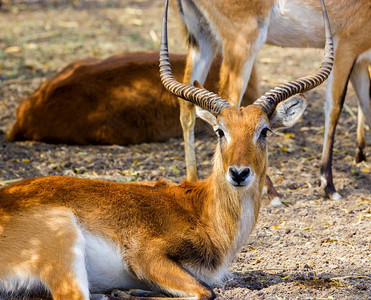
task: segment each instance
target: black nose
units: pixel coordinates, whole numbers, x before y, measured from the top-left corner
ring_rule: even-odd
[[[235,181],[238,185],[246,179],[250,174],[250,168],[246,167],[248,168],[229,167],[229,173],[233,181]]]

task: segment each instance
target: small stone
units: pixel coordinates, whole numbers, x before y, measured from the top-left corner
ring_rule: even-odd
[[[71,167],[72,163],[69,161],[65,163],[64,162],[64,167],[67,168]]]
[[[315,276],[314,272],[308,272],[307,277],[308,275],[308,279],[313,279]]]
[[[297,278],[297,280],[305,280],[305,276],[303,275],[298,275]]]
[[[339,266],[332,264],[330,264],[329,263],[328,268],[333,269],[337,269],[338,267]]]

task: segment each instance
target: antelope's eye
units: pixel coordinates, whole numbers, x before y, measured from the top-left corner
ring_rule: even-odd
[[[266,127],[264,128],[263,128],[260,134],[260,138],[265,139],[267,138],[268,135],[269,137],[272,132],[272,130],[267,127]]]
[[[222,129],[218,128],[215,132],[216,132],[219,138],[220,138],[224,137],[224,133]]]

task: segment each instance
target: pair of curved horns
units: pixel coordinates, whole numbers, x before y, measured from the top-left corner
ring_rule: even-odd
[[[324,59],[317,73],[286,83],[272,89],[256,100],[253,104],[261,107],[264,112],[269,116],[273,113],[277,105],[281,102],[296,94],[306,92],[323,83],[328,77],[332,69],[334,57],[334,53],[331,29],[326,8],[323,0],[321,2],[325,26],[325,35],[326,39]],[[166,89],[175,95],[196,105],[208,111],[216,117],[217,117],[224,108],[231,106],[228,102],[216,94],[212,92],[189,85],[182,84],[175,79],[172,73],[169,57],[167,34],[167,18],[168,4],[169,0],[166,0],[163,21],[160,55],[160,75],[162,83]]]

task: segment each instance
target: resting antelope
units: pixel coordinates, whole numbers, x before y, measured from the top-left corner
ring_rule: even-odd
[[[179,102],[177,98],[166,91],[161,83],[158,68],[158,51],[146,52],[124,53],[103,60],[96,58],[88,58],[76,61],[70,64],[51,78],[46,81],[33,93],[21,102],[17,110],[17,120],[8,134],[8,140],[32,140],[56,143],[75,144],[117,144],[121,145],[136,144],[144,142],[161,142],[173,137],[180,136],[182,132],[179,120]],[[243,101],[245,105],[250,104],[259,96],[257,75],[253,70]],[[215,91],[217,86],[220,63],[220,59],[216,59],[206,83],[206,88]],[[171,55],[173,70],[175,78],[181,78],[185,64],[185,55]]]
[[[208,285],[220,281],[227,273],[227,268],[236,253],[243,245],[257,220],[267,168],[267,138],[270,132],[278,128],[291,126],[301,117],[306,105],[305,97],[299,93],[312,89],[322,83],[328,76],[332,68],[333,56],[330,26],[326,21],[326,38],[325,59],[317,73],[280,86],[262,96],[250,106],[239,108],[231,105],[214,93],[177,82],[172,75],[167,46],[167,11],[168,1],[166,1],[160,57],[160,67],[161,79],[166,89],[205,110],[202,114],[211,124],[219,137],[215,152],[212,175],[204,180],[196,182],[185,181],[180,186],[162,181],[150,184],[132,183],[117,183],[58,176],[27,179],[0,189],[0,289],[4,292],[15,292],[15,288],[28,289],[40,284],[50,291],[54,299],[89,299],[91,293],[105,291],[115,288],[156,288],[183,299],[212,299],[216,296]],[[164,299],[153,296],[146,299]]]
[[[239,106],[257,53],[264,42],[285,47],[322,47],[325,41],[322,29],[320,0],[252,0],[240,1],[218,0],[172,0],[185,24],[189,42],[189,48],[186,68],[183,83],[191,83],[196,79],[202,84],[209,70],[211,60],[220,49],[223,54],[223,60],[220,73],[219,94],[232,104]],[[334,67],[327,84],[325,111],[325,129],[321,168],[321,177],[326,193],[335,200],[340,197],[333,184],[332,167],[332,152],[336,125],[343,105],[348,80],[350,79],[359,99],[359,117],[357,133],[357,161],[364,159],[363,149],[365,145],[363,127],[365,119],[371,124],[370,81],[367,74],[367,67],[371,62],[371,41],[370,37],[371,21],[371,4],[369,0],[326,0],[334,35],[335,56]],[[188,179],[192,180],[197,178],[196,158],[194,152],[194,143],[193,130],[195,118],[195,110],[193,105],[183,101],[181,105],[181,121],[185,143],[186,160]]]

